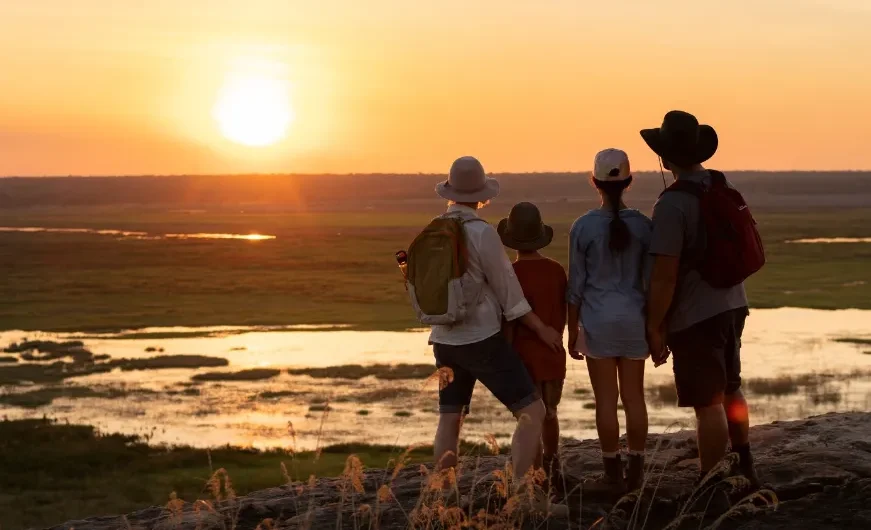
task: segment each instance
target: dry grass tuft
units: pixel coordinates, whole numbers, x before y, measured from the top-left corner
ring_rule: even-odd
[[[489,451],[493,455],[497,455],[502,451],[496,438],[493,434],[487,434],[485,437],[485,442]]]
[[[171,492],[169,500],[165,506],[171,517],[176,523],[176,524],[180,524],[183,515],[184,505],[185,505],[184,501],[178,498],[176,492]]]
[[[216,501],[220,502],[228,500],[234,500],[236,497],[235,489],[234,491],[231,480],[227,472],[224,468],[220,468],[213,473],[212,477],[208,480],[207,485],[208,490]]]
[[[404,467],[407,465],[410,460],[410,456],[413,451],[419,448],[419,445],[414,444],[407,447],[403,453],[397,458],[395,463],[391,478],[391,481],[395,480]],[[422,466],[423,470],[426,468]]]
[[[343,494],[352,492],[359,493],[364,493],[363,480],[363,465],[361,461],[356,455],[352,454],[347,458],[345,468],[341,476],[341,480],[338,485],[342,490]]]
[[[454,375],[453,370],[449,367],[441,367],[430,374],[425,380],[422,389],[426,387],[430,383],[434,381],[438,381],[438,387],[441,391],[443,389],[454,380]]]
[[[386,484],[382,484],[379,488],[377,492],[377,499],[379,503],[385,504],[391,501],[393,497],[393,493],[391,487]]]
[[[767,509],[776,510],[779,504],[779,500],[774,492],[768,489],[764,489],[753,493],[745,497],[739,501],[729,510],[716,519],[708,528],[710,530],[715,530],[726,521],[731,518],[744,515],[751,515]],[[756,502],[762,503],[762,506],[757,506]]]

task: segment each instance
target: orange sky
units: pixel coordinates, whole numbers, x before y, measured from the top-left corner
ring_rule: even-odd
[[[718,128],[722,148],[710,165],[726,169],[871,169],[871,0],[738,0],[710,2],[695,0],[540,0],[315,0],[149,0],[11,0],[0,3],[0,175],[136,174],[264,172],[444,172],[457,155],[477,154],[490,171],[588,170],[596,150],[614,145],[628,150],[636,169],[652,169],[657,161],[638,138],[638,128],[658,125],[666,109],[683,107]],[[285,139],[270,147],[246,147],[225,139],[212,114],[222,88],[230,73],[264,72],[285,82],[294,118]]]

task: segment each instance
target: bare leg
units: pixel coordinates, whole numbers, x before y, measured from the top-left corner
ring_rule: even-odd
[[[539,469],[543,468],[544,463],[543,458],[543,447],[542,443],[539,443],[538,449],[536,452],[535,460],[533,465],[535,469]]]
[[[728,420],[729,436],[733,448],[744,446],[748,444],[749,434],[749,413],[747,403],[742,391],[740,389],[731,394],[726,394],[723,405]]]
[[[621,400],[624,406],[628,444],[630,451],[644,453],[648,431],[648,418],[644,393],[644,379],[645,361],[620,358],[618,362],[619,389]]]
[[[619,394],[616,359],[592,359],[588,358],[586,362],[594,392],[596,409],[596,423],[602,453],[615,453],[619,451],[619,423],[617,413],[617,403]]]
[[[697,420],[697,434],[701,473],[707,473],[725,456],[729,437],[728,423],[724,407],[720,404],[695,408]]]
[[[552,418],[544,418],[542,434],[543,455],[545,461],[549,461],[555,458],[558,452],[559,440],[560,433],[558,417],[554,414]]]
[[[436,461],[436,469],[442,469],[456,466],[458,457],[458,449],[460,430],[462,422],[463,414],[459,413],[440,413],[439,420],[434,443],[434,454]]]
[[[518,419],[516,429],[512,441],[512,461],[515,477],[522,478],[532,468],[537,456],[541,454],[541,445],[542,425],[545,414],[545,407],[540,399],[515,413]],[[523,483],[519,479],[518,484]]]
[[[753,458],[749,442],[749,415],[747,403],[740,389],[731,394],[726,394],[723,406],[728,420],[728,428],[732,451],[738,454],[741,473],[749,480],[752,487],[757,488],[763,486],[756,472]]]

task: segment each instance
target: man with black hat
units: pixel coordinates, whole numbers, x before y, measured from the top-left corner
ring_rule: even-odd
[[[652,237],[650,251],[654,258],[648,297],[647,322],[648,343],[656,365],[664,363],[671,352],[679,407],[694,407],[696,416],[701,479],[726,455],[729,442],[732,450],[740,456],[740,470],[755,486],[759,486],[748,441],[749,421],[747,404],[741,391],[740,362],[741,337],[748,312],[748,302],[742,282],[726,289],[711,286],[694,267],[706,246],[706,236],[698,198],[690,193],[663,193],[654,208]],[[718,146],[718,136],[712,127],[700,124],[692,114],[672,110],[665,117],[660,128],[641,130],[641,136],[677,180],[697,183],[709,189],[712,175],[701,165],[713,156]]]

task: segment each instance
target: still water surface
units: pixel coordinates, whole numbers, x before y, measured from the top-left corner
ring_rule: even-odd
[[[256,241],[262,241],[276,239],[276,236],[256,233],[243,234],[233,233],[176,233],[156,234],[139,231],[131,231],[111,229],[67,228],[25,227],[6,227],[0,226],[0,232],[34,233],[69,234],[82,234],[104,236],[109,236],[119,239],[135,239],[146,240],[169,239],[210,239]]]
[[[220,327],[216,328],[157,328],[103,335],[38,333],[14,331],[0,332],[0,347],[24,339],[69,340],[79,338],[92,352],[118,358],[141,358],[173,354],[196,354],[226,358],[231,365],[224,368],[153,370],[97,374],[65,380],[64,385],[126,391],[122,398],[58,398],[50,405],[30,410],[0,404],[0,416],[15,418],[48,416],[72,422],[94,424],[104,431],[147,434],[152,441],[207,446],[230,444],[247,446],[312,448],[319,444],[359,441],[406,445],[431,441],[437,415],[437,383],[420,380],[387,381],[370,377],[357,380],[323,379],[285,373],[264,381],[192,382],[191,377],[197,373],[262,368],[326,367],[353,364],[432,363],[426,331],[396,332],[365,332],[337,329]],[[754,424],[796,418],[832,411],[871,409],[871,344],[863,344],[861,339],[871,339],[871,310],[825,311],[785,308],[753,311],[744,336],[743,365]],[[595,438],[593,402],[585,364],[569,360],[567,381],[560,413],[563,435]],[[659,394],[658,387],[671,381],[670,364],[656,369],[648,366],[649,411],[652,432],[692,426],[692,412],[674,407],[668,393]],[[466,439],[480,440],[489,433],[507,442],[513,427],[510,415],[482,388],[478,388],[464,432]],[[800,382],[784,395],[777,395],[749,382],[791,376]],[[33,386],[7,386],[0,393],[15,393],[40,388]],[[827,374],[808,384],[807,374]],[[264,391],[283,395],[264,398]],[[849,344],[836,339],[860,339]],[[291,424],[296,440],[289,435]]]

